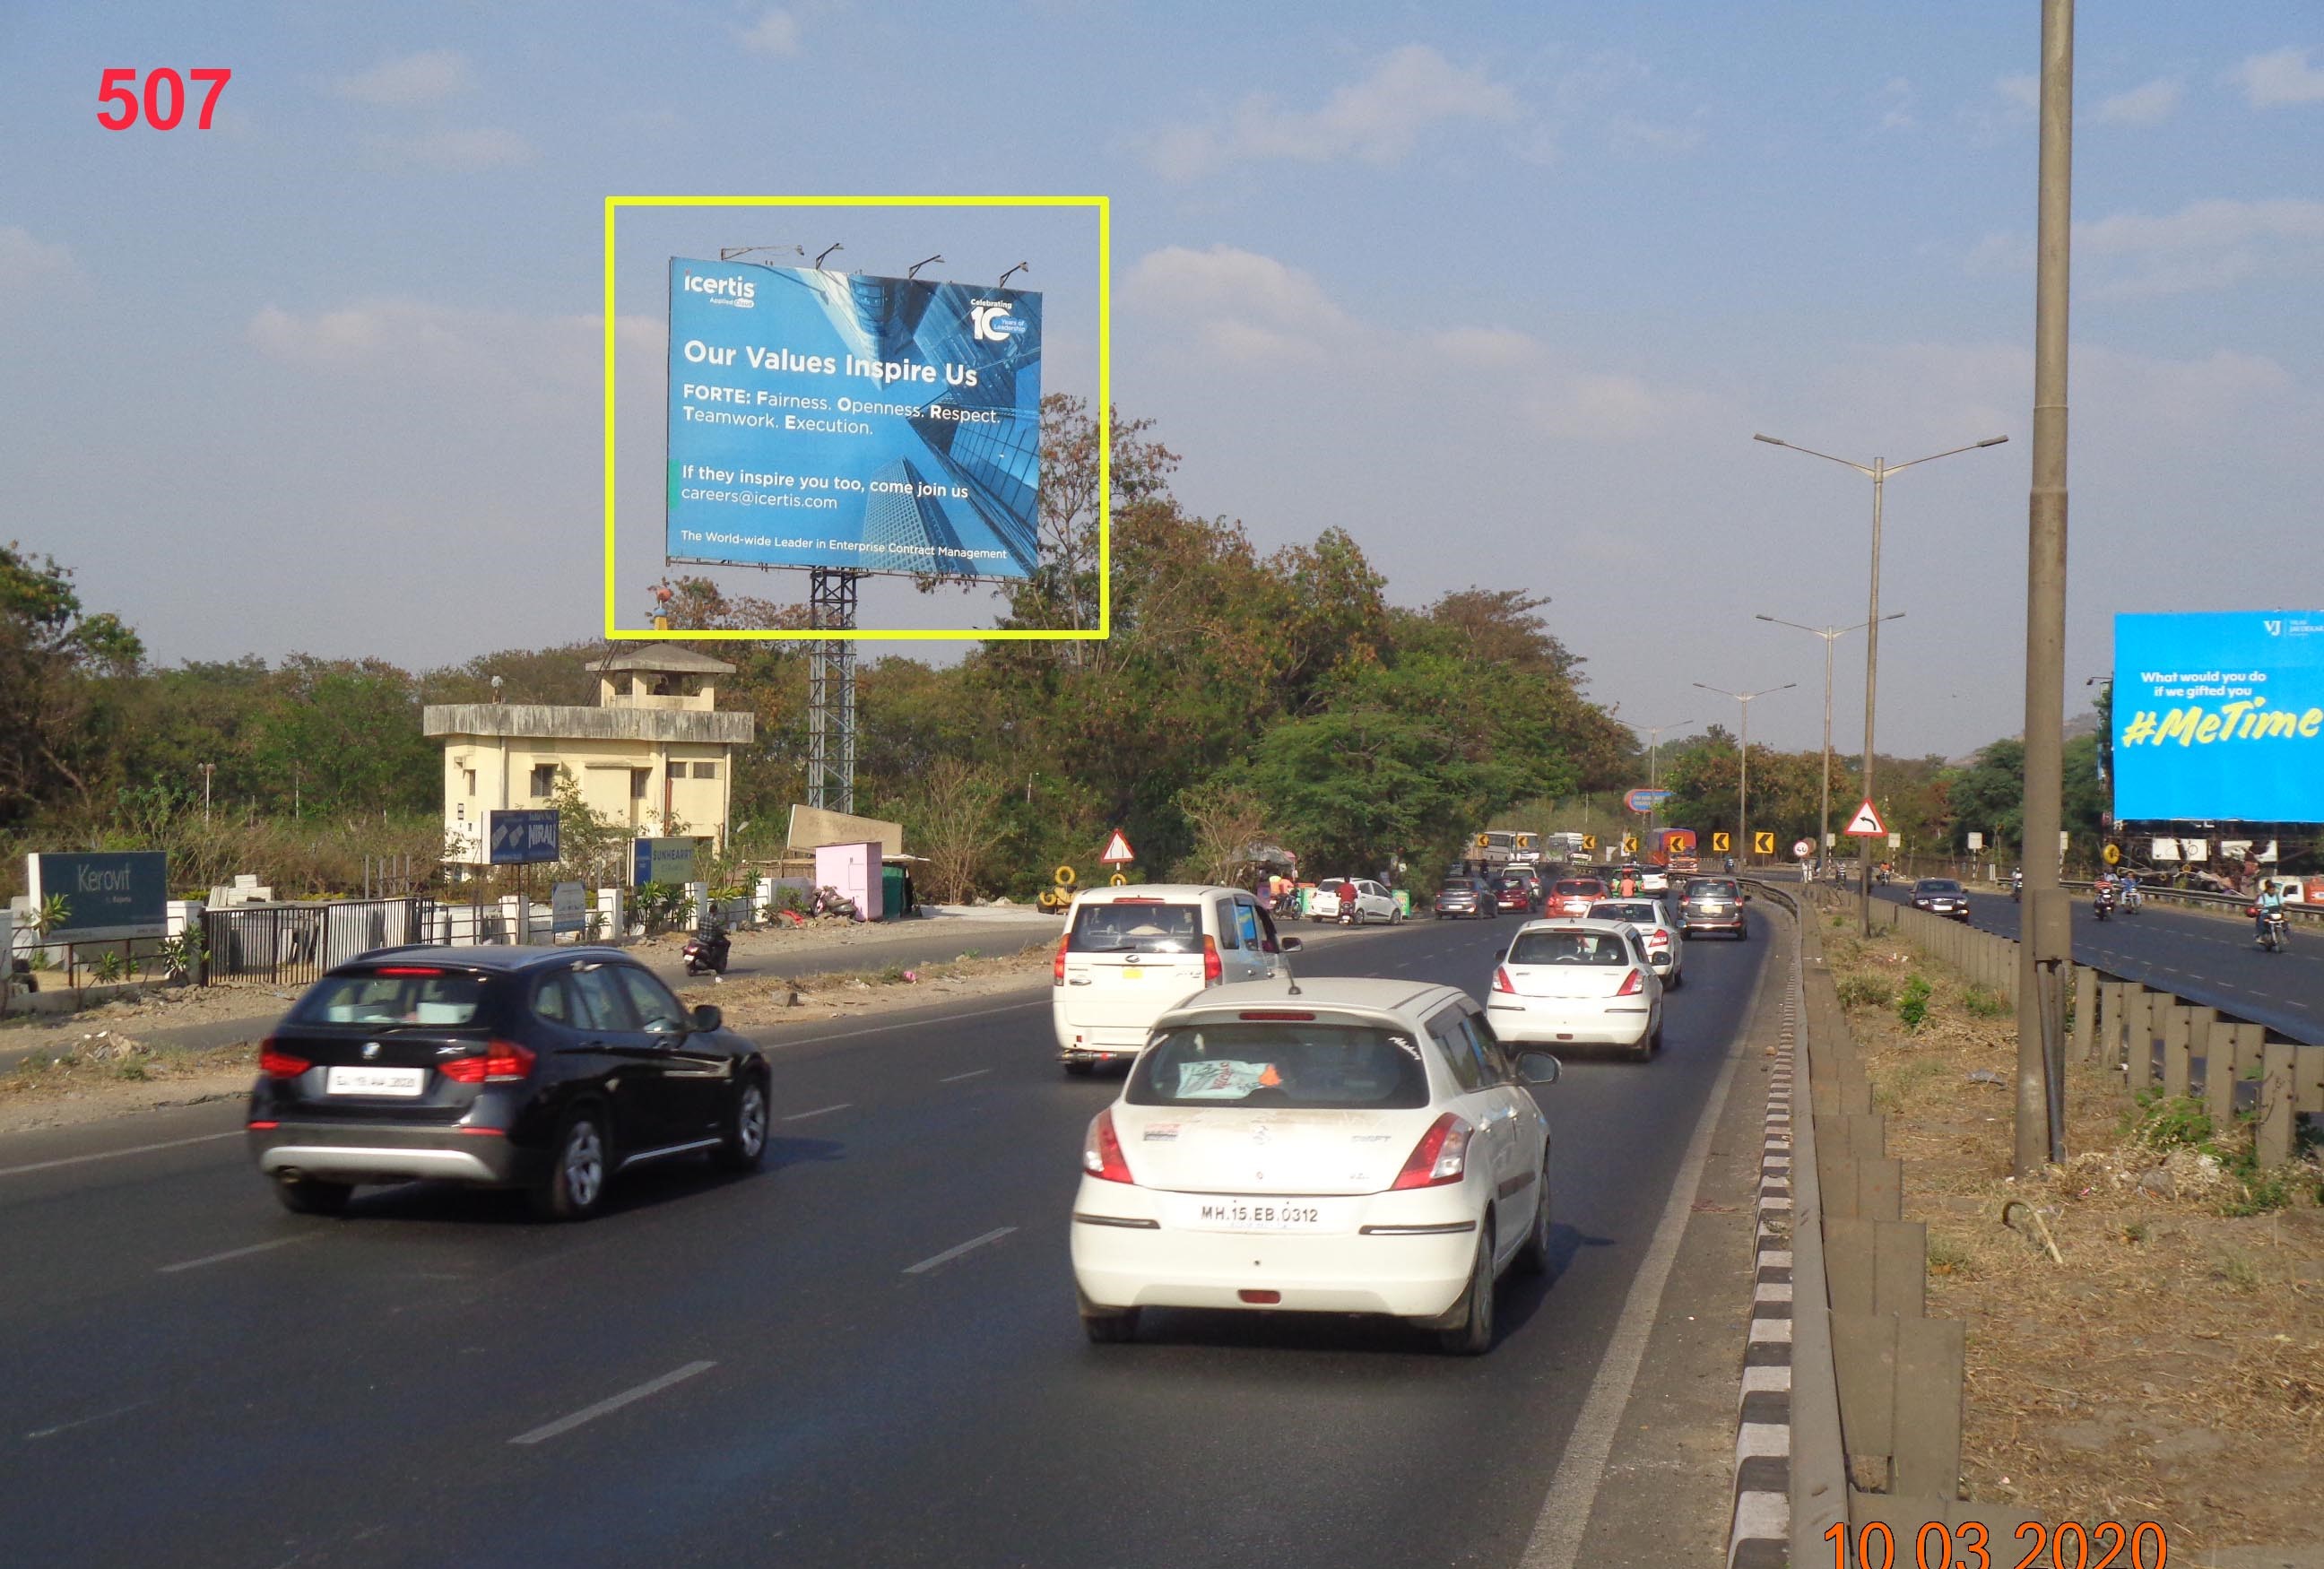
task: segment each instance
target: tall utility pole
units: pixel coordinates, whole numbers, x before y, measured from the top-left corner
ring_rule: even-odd
[[[1887,475],[1942,457],[2006,443],[2007,436],[1997,436],[1898,465],[1888,465],[1880,457],[1867,465],[1820,452],[1765,434],[1754,434],[1755,440],[1836,462],[1857,470],[1873,480],[1873,506],[1871,529],[1866,695],[1866,718],[1861,784],[1865,800],[1872,799],[1874,791],[1878,628],[1883,618],[1879,610],[1884,491]],[[1859,891],[1863,935],[1871,935],[1872,853],[1868,843],[1860,852]]]
[[[1634,729],[1643,731],[1649,735],[1649,771],[1648,789],[1652,789],[1658,787],[1658,768],[1659,737],[1662,733],[1694,722],[1690,719],[1657,725],[1632,725]],[[1652,844],[1658,815],[1658,803],[1650,802],[1647,817],[1646,843]]]
[[[1740,863],[1747,867],[1750,848],[1748,813],[1748,704],[1758,697],[1795,688],[1796,683],[1786,683],[1782,687],[1750,692],[1733,692],[1696,681],[1696,688],[1736,699],[1740,706],[1738,828],[1735,850]]]
[[[203,821],[206,828],[209,826],[212,802],[212,780],[215,765],[207,761],[198,765],[203,780]]]
[[[1807,632],[1822,639],[1825,646],[1823,731],[1820,821],[1814,863],[1821,869],[1828,859],[1831,833],[1829,829],[1831,752],[1834,650],[1838,637],[1857,630],[1863,630],[1868,623],[1858,623],[1846,627],[1814,627],[1764,614],[1757,614],[1756,620]],[[1895,612],[1881,619],[1889,620],[1904,618],[1905,612]]]
[[[2024,826],[2024,887],[2017,1008],[2018,1044],[2014,1151],[2015,1172],[2024,1179],[2064,1158],[2063,1051],[2065,983],[2070,960],[2071,917],[2053,852],[2061,817],[2068,488],[2068,378],[2073,0],[2043,0],[2042,17],[2034,400],[2028,539]]]

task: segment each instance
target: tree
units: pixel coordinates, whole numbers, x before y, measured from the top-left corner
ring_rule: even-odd
[[[48,556],[33,557],[13,542],[0,549],[0,827],[24,822],[68,791],[89,806],[107,780],[110,688],[135,673],[144,656],[135,633],[112,614],[85,612],[69,571]]]
[[[1268,815],[1265,803],[1247,786],[1222,780],[1179,791],[1175,801],[1194,832],[1194,847],[1179,863],[1176,875],[1182,881],[1219,885],[1242,886],[1255,864],[1250,852],[1268,833]]]
[[[909,839],[928,860],[927,885],[941,903],[968,903],[1003,836],[1003,784],[991,768],[948,757],[936,762],[923,777],[907,805],[905,820]]]

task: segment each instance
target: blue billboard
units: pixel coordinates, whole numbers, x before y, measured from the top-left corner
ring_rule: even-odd
[[[166,935],[168,892],[166,854],[160,852],[28,854],[27,885],[35,914],[51,899],[63,900],[63,916],[42,934],[56,943]]]
[[[1038,292],[673,257],[670,263],[666,554],[673,560],[1010,577],[1027,577],[1038,563],[1041,301]]]
[[[2186,820],[2302,823],[2324,821],[2324,610],[2116,615],[2115,619],[2116,669],[2112,703],[2116,817],[2125,821]]]
[[[556,808],[536,809],[495,809],[488,812],[488,859],[491,865],[553,863],[560,860],[560,815]]]

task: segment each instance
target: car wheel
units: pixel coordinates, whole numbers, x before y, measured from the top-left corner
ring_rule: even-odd
[[[608,1149],[600,1113],[586,1108],[572,1114],[564,1124],[556,1143],[550,1172],[531,1194],[534,1209],[542,1218],[558,1221],[583,1221],[597,1212],[604,1200],[610,1171]]]
[[[1642,1063],[1651,1061],[1660,1049],[1662,1043],[1662,1021],[1657,1018],[1649,1032],[1643,1038],[1635,1050],[1636,1059]]]
[[[288,1176],[277,1178],[274,1185],[276,1195],[285,1209],[296,1214],[316,1215],[339,1215],[346,1209],[354,1190],[352,1185],[325,1182]]]
[[[1076,1290],[1084,1331],[1091,1343],[1102,1344],[1128,1343],[1135,1339],[1140,1315],[1137,1307],[1111,1311],[1095,1307]]]
[[[1095,1065],[1093,1059],[1084,1057],[1076,1059],[1065,1059],[1063,1064],[1065,1073],[1074,1076],[1087,1077],[1093,1074]]]
[[[1489,1216],[1482,1227],[1471,1278],[1461,1305],[1465,1309],[1465,1322],[1459,1327],[1438,1331],[1440,1348],[1448,1354],[1466,1356],[1480,1355],[1489,1351],[1493,1343],[1495,1293],[1494,1234]]]
[[[768,1142],[769,1110],[766,1089],[761,1079],[753,1074],[744,1079],[730,1109],[723,1142],[712,1151],[712,1164],[721,1170],[741,1174],[758,1168],[763,1158]]]
[[[1551,1232],[1553,1228],[1552,1200],[1547,1158],[1546,1154],[1539,1178],[1539,1192],[1535,1220],[1526,1240],[1513,1261],[1513,1267],[1529,1276],[1538,1277],[1546,1275],[1550,1269]]]

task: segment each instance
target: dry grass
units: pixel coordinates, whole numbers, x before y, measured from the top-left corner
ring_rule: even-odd
[[[2154,1519],[2166,1527],[2174,1561],[2230,1546],[2308,1544],[2324,1537],[2316,1505],[2324,1495],[2324,1222],[2312,1157],[2287,1186],[2289,1204],[2253,1214],[2254,1194],[2231,1165],[2178,1142],[2158,1145],[2116,1076],[2075,1064],[2068,1087],[2070,1161],[2029,1187],[2009,1180],[2015,1027],[1991,1000],[1895,940],[1826,935],[1826,955],[1852,1005],[1849,1015],[1887,1125],[1888,1152],[1904,1162],[1904,1217],[1928,1224],[1931,1313],[1968,1325],[1964,1481],[1971,1495],[2058,1520]],[[1932,987],[1922,1028],[1909,1031],[1874,995],[1899,995],[1915,973]],[[2063,1263],[1998,1218],[2014,1197],[2035,1205]],[[2218,1140],[2231,1153],[2248,1132],[2238,1128]],[[1998,1075],[1998,1085],[1970,1080],[1977,1069]]]

